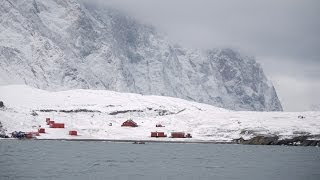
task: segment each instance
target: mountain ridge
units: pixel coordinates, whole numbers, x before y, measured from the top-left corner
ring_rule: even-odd
[[[243,56],[231,49],[193,50],[171,45],[162,34],[158,33],[154,27],[142,24],[119,11],[109,8],[99,8],[86,1],[67,0],[69,1],[50,0],[44,2],[35,0],[11,1],[7,0],[1,2],[0,13],[4,20],[0,23],[0,29],[3,30],[0,36],[0,84],[21,83],[44,89],[52,90],[81,88],[88,89],[103,89],[144,94],[151,94],[176,97],[236,110],[281,111],[282,107],[275,90],[264,74],[259,64],[251,57]]]

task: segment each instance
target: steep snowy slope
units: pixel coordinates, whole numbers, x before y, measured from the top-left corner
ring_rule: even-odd
[[[162,95],[181,98],[236,110],[281,111],[282,108],[274,88],[265,76],[262,69],[253,58],[241,55],[230,49],[196,50],[189,50],[169,44],[165,37],[159,33],[151,26],[143,25],[122,13],[109,8],[92,6],[89,1],[81,2],[74,0],[61,1],[57,0],[5,0],[0,2],[0,84],[12,84],[21,83],[44,89],[52,90],[80,88],[89,89],[103,89],[144,94]]]
[[[155,139],[150,137],[150,131],[163,131],[169,135],[173,131],[184,131],[192,134],[193,138],[184,140],[191,141],[200,140],[223,141],[230,141],[242,137],[246,139],[258,135],[277,135],[282,138],[309,134],[314,135],[320,134],[320,112],[296,112],[292,113],[286,112],[263,112],[241,111],[232,111],[212,106],[170,97],[156,96],[146,96],[137,94],[121,93],[104,90],[74,90],[55,92],[51,92],[33,88],[23,85],[13,85],[9,86],[0,86],[1,100],[5,103],[6,109],[0,109],[0,121],[8,133],[15,130],[30,131],[36,131],[39,125],[46,128],[47,133],[40,136],[39,138],[87,138],[110,139],[144,139]],[[50,129],[45,123],[45,117],[49,117],[58,122],[65,123],[66,129]],[[136,128],[129,128],[121,127],[121,124],[130,117],[140,126]],[[74,137],[67,135],[69,130],[77,130],[80,136]],[[160,128],[154,127],[158,122],[166,126]],[[303,119],[298,118],[299,114],[307,117]],[[175,140],[177,139],[165,138],[160,140]],[[112,126],[108,125],[112,122]]]

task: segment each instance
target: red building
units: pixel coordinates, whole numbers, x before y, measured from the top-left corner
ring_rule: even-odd
[[[171,138],[192,138],[191,134],[189,133],[185,134],[184,132],[172,132],[171,134]]]
[[[54,124],[56,122],[54,121],[47,121],[47,125]]]
[[[151,137],[167,137],[167,135],[163,132],[151,132]]]
[[[183,132],[172,132],[171,135],[172,138],[185,138],[185,133]]]
[[[50,123],[50,128],[64,128],[64,123],[52,123],[51,125]]]
[[[40,133],[45,133],[45,129],[43,128],[39,128],[38,131]]]
[[[76,136],[77,136],[77,131],[72,130],[74,131],[69,131],[69,135]]]
[[[120,125],[123,127],[138,127],[137,123],[130,119],[131,120],[128,120],[122,123],[124,124]]]

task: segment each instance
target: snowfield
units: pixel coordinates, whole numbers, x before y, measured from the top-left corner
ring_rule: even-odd
[[[175,98],[158,96],[146,96],[138,94],[122,93],[104,90],[71,90],[67,91],[53,92],[37,89],[24,85],[10,85],[8,86],[0,86],[0,101],[4,102],[5,108],[0,110],[0,120],[7,134],[13,131],[37,131],[39,126],[44,127],[47,132],[36,138],[52,139],[63,138],[125,140],[194,141],[230,141],[241,137],[248,139],[257,135],[277,135],[283,138],[308,134],[315,135],[320,134],[320,112],[264,112],[242,111],[232,111],[208,105]],[[65,123],[65,129],[53,129],[46,126],[45,117],[49,117],[56,122]],[[171,131],[181,131],[192,134],[193,138],[177,139],[169,138]],[[135,128],[121,127],[122,122],[130,118],[135,121],[139,126]],[[168,138],[150,138],[151,131],[164,131],[168,136]],[[77,130],[80,136],[68,136],[68,130]],[[154,127],[159,123],[166,127]],[[303,119],[298,118],[299,115],[305,116]],[[112,122],[112,126],[108,125]]]

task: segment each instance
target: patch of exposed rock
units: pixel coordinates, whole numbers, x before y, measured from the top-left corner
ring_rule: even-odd
[[[237,143],[237,144],[256,145],[279,145],[298,146],[320,146],[320,140],[314,140],[310,139],[318,136],[299,136],[291,138],[285,139],[280,139],[279,136],[257,136],[245,141],[243,138],[236,139],[233,141]]]

